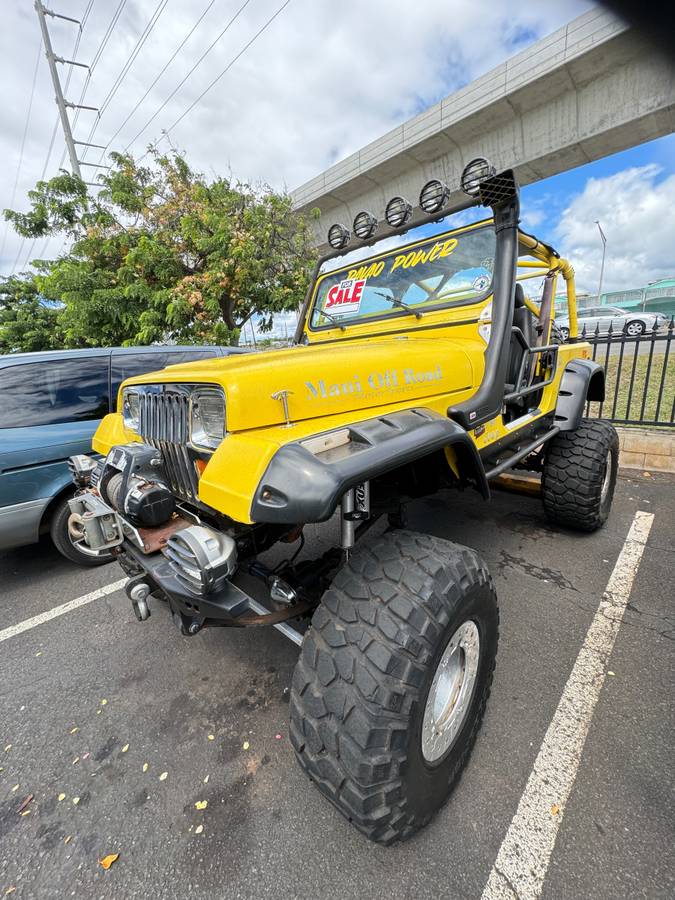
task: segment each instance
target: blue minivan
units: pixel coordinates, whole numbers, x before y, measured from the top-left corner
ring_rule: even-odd
[[[68,559],[87,567],[109,561],[110,555],[94,553],[70,537],[67,525],[70,510],[67,501],[74,491],[67,461],[74,454],[91,453],[91,439],[101,418],[114,410],[119,386],[128,377],[159,370],[169,365],[242,352],[239,348],[208,346],[154,346],[148,347],[94,349],[13,354],[0,356],[0,551],[36,542],[42,535],[49,534],[56,548]]]

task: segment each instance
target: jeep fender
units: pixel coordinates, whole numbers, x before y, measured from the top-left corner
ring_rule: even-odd
[[[462,476],[473,478],[484,497],[489,497],[489,490],[483,465],[473,441],[458,423],[427,409],[411,409],[364,421],[348,426],[349,437],[340,445],[328,450],[314,450],[322,444],[314,438],[286,444],[277,451],[268,466],[255,493],[251,509],[251,519],[255,522],[294,524],[325,521],[331,517],[344,493],[356,485],[447,447],[455,446]]]
[[[590,360],[582,359],[573,359],[566,366],[560,384],[555,414],[555,422],[562,431],[575,430],[579,426],[587,401],[605,401],[605,375],[603,367],[598,363]]]

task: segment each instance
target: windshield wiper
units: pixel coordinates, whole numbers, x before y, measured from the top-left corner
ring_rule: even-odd
[[[423,314],[420,310],[414,309],[399,298],[392,296],[390,296],[383,292],[375,289],[373,289],[373,293],[380,295],[388,301],[394,306],[402,309],[410,313],[414,314],[416,318],[421,319]]]
[[[323,310],[321,310],[319,314],[338,326],[342,331],[346,331],[346,326],[335,316]]]

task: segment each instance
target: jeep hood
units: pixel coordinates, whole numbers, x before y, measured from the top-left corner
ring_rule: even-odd
[[[227,430],[233,432],[285,423],[282,400],[271,395],[286,391],[290,421],[320,417],[410,400],[414,402],[430,396],[466,391],[475,383],[469,355],[462,346],[463,341],[444,338],[393,338],[376,341],[346,341],[334,344],[301,345],[274,351],[263,351],[170,366],[160,373],[152,373],[129,381],[135,384],[182,382],[217,383],[225,389]]]

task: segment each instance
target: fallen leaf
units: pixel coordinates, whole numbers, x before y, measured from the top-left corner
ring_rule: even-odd
[[[129,744],[128,743],[124,745],[121,750],[122,753],[126,753],[127,752],[129,748]]]
[[[23,812],[30,803],[34,798],[34,794],[29,794],[24,800],[19,807],[18,810],[19,813]]]
[[[195,832],[196,834],[200,834],[202,833],[204,829],[203,825],[200,825],[195,828]]]
[[[166,780],[168,776],[168,772],[166,771],[165,771],[159,776],[159,780],[162,781]]]
[[[105,699],[101,699],[100,704],[102,706],[103,706],[107,705],[108,701],[108,700],[104,698]]]
[[[61,802],[65,799],[66,795],[65,793],[60,793],[58,796],[58,801]]]
[[[70,734],[74,734],[79,730],[78,726],[74,726],[70,731]]]
[[[72,837],[71,835],[67,835],[64,840],[64,844],[68,844],[71,841]]]
[[[72,804],[74,805],[78,805],[80,801],[80,797],[78,796],[72,798]]]
[[[551,815],[555,816],[559,814],[560,810],[560,809],[559,805],[555,804],[553,804],[550,809],[550,811]]]
[[[215,740],[215,736],[213,734],[209,734],[208,736],[208,740],[210,741],[214,741]]]
[[[203,779],[203,783],[206,784],[209,782],[209,777],[210,777],[207,773],[207,776]]]
[[[119,857],[119,853],[115,854],[110,854],[99,860],[99,864],[103,869],[108,870],[112,865]]]
[[[644,471],[643,474],[644,477],[651,477],[651,473],[650,472]]]
[[[15,886],[11,886],[7,888],[5,892],[5,896],[7,896],[16,891],[16,887]]]
[[[204,800],[200,801],[195,802],[195,808],[199,810],[203,810],[204,809],[208,806],[208,801]]]
[[[149,765],[146,761],[143,765],[142,770],[144,773],[148,771]]]
[[[615,672],[614,672],[610,670],[607,673],[608,676],[615,676]]]
[[[249,749],[250,745],[248,741],[245,741],[242,746],[243,746],[243,750],[245,750],[245,751]]]

